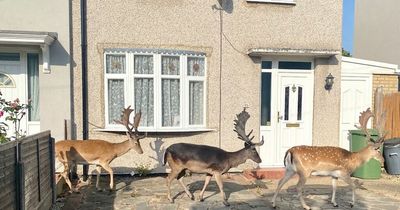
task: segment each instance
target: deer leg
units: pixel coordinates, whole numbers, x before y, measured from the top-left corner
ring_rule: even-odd
[[[332,196],[331,203],[332,203],[334,207],[338,207],[337,203],[336,202],[336,198],[335,200],[337,185],[337,179],[339,178],[335,177],[332,177]]]
[[[107,164],[103,164],[101,165],[110,175],[110,190],[111,192],[114,188],[113,175],[113,171],[111,167]]]
[[[166,179],[167,186],[167,190],[168,190],[167,196],[170,202],[173,203],[174,201],[171,196],[171,190],[170,188],[172,180],[176,178],[180,172],[179,170],[173,170],[172,168],[170,175],[169,173]]]
[[[183,188],[184,188],[185,193],[186,193],[191,200],[194,200],[194,197],[192,193],[190,193],[186,186],[183,182],[183,176],[178,179],[178,180]]]
[[[61,174],[65,181],[69,187],[70,188],[70,192],[74,191],[74,187],[73,189],[72,184],[69,178],[69,168],[68,163],[64,163],[63,166],[64,164],[64,170]]]
[[[306,182],[306,178],[303,173],[298,173],[299,175],[299,179],[296,187],[299,199],[304,209],[309,210],[311,209],[310,206],[307,205],[304,200],[303,195],[303,187]]]
[[[226,196],[223,189],[223,183],[222,178],[220,173],[215,173],[215,178],[218,186],[220,190],[221,196],[222,194],[223,204],[226,206],[230,206],[230,205],[227,200]]]
[[[206,177],[204,185],[202,191],[201,190],[199,197],[199,199],[202,203],[204,201],[203,197],[205,190],[209,183],[212,177],[212,176],[211,174],[207,174]]]
[[[276,202],[275,204],[276,198],[277,196],[283,186],[289,179],[293,177],[294,174],[295,176],[295,172],[291,170],[286,170],[285,175],[279,182],[276,190],[272,200],[272,205],[274,209],[276,206]]]
[[[101,190],[99,187],[99,179],[101,171],[101,167],[102,166],[98,165],[96,167],[97,175],[96,184],[96,188],[98,191],[102,191]]]
[[[353,207],[355,202],[355,189],[356,187],[353,181],[350,177],[351,176],[345,176],[347,177],[343,177],[343,179],[352,189],[352,202],[350,204],[351,207]]]

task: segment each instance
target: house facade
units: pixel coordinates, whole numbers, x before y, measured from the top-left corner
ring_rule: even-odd
[[[364,0],[362,1],[355,1],[354,32],[354,45],[353,50],[354,57],[396,64],[400,66],[400,42],[398,38],[400,34],[400,28],[397,27],[400,19],[400,15],[397,10],[400,6],[400,2],[395,0],[388,0],[383,4],[373,0]]]
[[[279,167],[283,165],[283,155],[287,148],[298,144],[317,145],[339,145],[341,31],[342,1],[317,0],[258,1],[143,1],[88,1],[86,9],[87,44],[88,132],[89,139],[103,139],[113,142],[125,140],[124,127],[115,123],[123,107],[132,106],[136,111],[141,110],[142,118],[139,131],[148,132],[148,138],[140,140],[145,154],[139,155],[132,151],[112,163],[117,173],[130,173],[136,166],[147,165],[156,172],[166,172],[161,163],[164,148],[174,143],[181,142],[212,145],[232,152],[244,147],[233,131],[233,121],[236,115],[246,107],[251,116],[246,126],[248,132],[254,128],[255,141],[264,138],[265,143],[260,149],[262,160],[261,167]],[[76,136],[81,139],[83,131],[82,100],[81,29],[81,2],[73,0],[72,5],[72,35],[73,59],[76,64],[73,69],[74,118],[77,126]],[[326,79],[329,74],[335,77],[333,86],[328,91],[325,87]]]
[[[29,135],[44,130],[51,130],[52,136],[58,139],[63,139],[65,135],[65,120],[71,121],[71,86],[70,43],[70,3],[67,1],[58,1],[46,0],[30,1],[26,0],[20,1],[4,0],[0,2],[0,33],[0,90],[4,99],[9,100],[19,99],[21,103],[27,103],[30,99],[32,107],[27,114],[22,120],[21,129]],[[4,121],[4,117],[0,120]]]

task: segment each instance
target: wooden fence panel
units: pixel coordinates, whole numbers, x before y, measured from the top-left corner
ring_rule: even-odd
[[[44,209],[50,209],[55,200],[54,159],[54,139],[51,138],[49,130],[41,133],[20,139],[18,143],[15,141],[0,145],[0,190],[0,209],[10,210],[17,209],[27,210]],[[17,156],[17,147],[20,150]]]
[[[384,108],[383,110],[386,114],[386,119],[385,130],[389,132],[388,133],[386,137],[386,139],[396,138],[400,138],[400,93],[391,93],[393,94],[388,94],[384,96],[383,103]]]
[[[16,166],[15,168],[16,162],[16,142],[8,142],[0,146],[0,190],[1,188],[0,195],[0,209],[5,210],[13,209],[17,209],[17,202],[15,198],[17,189],[16,188]]]

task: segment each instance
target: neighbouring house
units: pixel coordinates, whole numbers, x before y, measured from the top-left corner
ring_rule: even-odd
[[[360,1],[355,1],[354,32],[354,40],[353,53],[354,57],[364,59],[385,62],[400,65],[400,41],[398,37],[400,36],[400,27],[398,27],[400,19],[400,13],[397,11],[400,6],[400,1],[394,0],[387,0],[383,5],[381,2],[372,0],[364,0]]]
[[[103,139],[113,142],[119,142],[125,139],[124,128],[113,121],[119,119],[122,108],[130,105],[143,113],[139,130],[148,132],[148,138],[142,140],[143,156],[132,151],[111,163],[117,173],[130,173],[135,167],[148,165],[155,172],[166,172],[161,163],[164,148],[174,143],[181,142],[212,145],[230,151],[241,149],[243,144],[233,131],[233,121],[236,115],[246,107],[251,116],[246,126],[248,132],[253,128],[256,141],[263,136],[266,142],[260,149],[262,160],[261,167],[282,167],[285,150],[292,146],[301,144],[312,145],[339,145],[340,141],[341,53],[342,1],[314,0],[248,0],[234,1],[230,0],[184,1],[84,1],[88,5],[81,5],[81,1],[73,0],[71,4],[73,67],[73,119],[77,126],[76,134],[78,138]],[[82,84],[87,84],[87,110],[81,100],[85,96]],[[85,53],[81,53],[82,40],[87,42],[87,64]],[[332,85],[326,85],[330,74],[334,77]]]
[[[22,130],[27,131],[28,135],[44,130],[51,130],[52,136],[59,140],[65,137],[65,120],[71,121],[71,82],[70,31],[70,1],[64,1],[40,0],[35,1],[23,0],[19,1],[7,0],[1,0],[0,6],[0,90],[6,100],[12,100],[19,98],[22,103],[26,103],[30,98],[32,107],[28,112],[27,116],[23,118],[21,126]]]
[[[340,145],[342,148],[349,149],[350,144],[349,140],[350,140],[349,130],[357,130],[354,125],[358,123],[358,117],[360,112],[370,108],[374,109],[374,96],[375,92],[378,87],[383,87],[382,90],[384,94],[394,93],[398,91],[398,77],[399,73],[398,65],[367,60],[349,57],[342,57],[341,82],[341,125]]]

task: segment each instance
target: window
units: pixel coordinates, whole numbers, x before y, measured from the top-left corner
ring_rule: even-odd
[[[20,54],[18,53],[6,53],[0,52],[0,61],[20,61]]]
[[[270,126],[271,124],[271,76],[271,72],[262,72],[261,79],[261,125],[264,126]],[[272,69],[272,62],[270,61],[262,61],[261,66],[263,70],[268,70]]]
[[[0,73],[0,88],[16,88],[15,83],[12,77],[3,73]]]
[[[183,51],[141,49],[123,49],[121,50],[107,50],[105,54],[105,75],[106,127],[110,128],[121,126],[114,122],[119,119],[123,108],[132,105],[136,112],[141,111],[142,115],[140,125],[142,130],[155,131],[171,131],[190,130],[205,127],[205,75],[206,70],[205,61],[205,54],[196,52]]]
[[[307,62],[289,61],[279,61],[278,66],[279,69],[289,69],[306,70],[311,70],[312,66],[312,64],[311,62]]]
[[[28,119],[30,121],[40,121],[40,117],[39,115],[40,111],[39,107],[39,55],[35,53],[28,53],[27,56],[27,60],[28,82],[28,97],[31,101],[31,107],[29,108]]]

